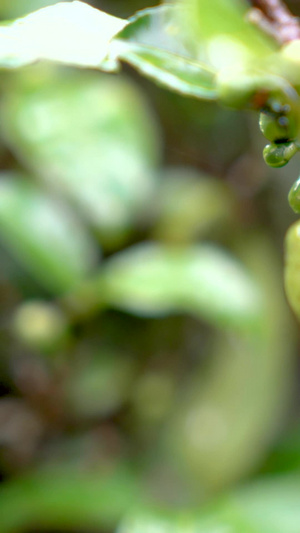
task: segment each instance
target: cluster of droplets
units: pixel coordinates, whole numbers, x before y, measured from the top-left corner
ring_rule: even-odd
[[[263,154],[264,160],[269,166],[277,168],[282,167],[287,164],[290,160],[300,149],[300,145],[297,139],[298,126],[296,116],[292,113],[291,106],[287,103],[283,103],[274,98],[269,100],[263,109],[261,109],[259,120],[259,125],[263,134],[270,142],[264,149]],[[296,213],[300,213],[300,176],[297,181],[293,184],[288,196],[289,202],[292,208]]]

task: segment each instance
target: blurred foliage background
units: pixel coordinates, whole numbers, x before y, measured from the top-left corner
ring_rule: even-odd
[[[265,166],[261,154],[264,142],[254,113],[235,112],[216,105],[182,97],[154,85],[126,67],[117,75],[39,64],[16,72],[1,72],[0,127],[0,472],[1,479],[0,500],[1,531],[31,533],[69,531],[80,533],[118,531],[122,533],[157,533],[194,531],[187,516],[170,526],[166,517],[153,520],[144,507],[184,509],[204,506],[250,482],[250,494],[241,492],[234,504],[246,498],[248,513],[261,514],[248,502],[270,500],[272,513],[288,493],[294,495],[293,480],[282,475],[299,473],[300,464],[298,328],[283,294],[283,238],[288,227],[295,219],[285,197],[297,174],[297,157],[285,169],[273,170]],[[0,15],[3,21],[53,3],[46,0],[1,0]],[[124,19],[148,5],[147,1],[91,1],[92,5]],[[276,475],[284,480],[272,494],[260,484],[251,488],[252,478]],[[250,531],[233,513],[231,504],[222,503],[220,513],[235,523],[236,531]],[[273,533],[282,518],[285,531],[296,531],[279,512],[274,515]],[[293,516],[299,515],[299,496],[294,498]],[[121,520],[132,509],[138,511],[138,517]],[[208,516],[205,531],[216,531]]]

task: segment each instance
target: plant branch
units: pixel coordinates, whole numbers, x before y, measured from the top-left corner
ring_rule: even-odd
[[[249,16],[249,20],[265,32],[273,37],[281,44],[297,39],[300,39],[300,26],[299,19],[292,14],[284,3],[280,0],[252,0],[251,3],[253,7],[250,11]]]

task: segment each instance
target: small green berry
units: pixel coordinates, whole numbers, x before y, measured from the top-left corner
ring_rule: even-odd
[[[300,212],[300,176],[295,182],[290,190],[288,197],[288,200],[290,205],[294,211],[295,213],[299,214]]]
[[[288,229],[285,240],[285,266],[284,273],[285,289],[288,302],[298,318],[300,320],[300,271],[299,267],[300,261],[300,225],[299,220]],[[298,199],[298,209],[300,209],[300,196]],[[298,184],[298,188],[300,188],[299,179],[295,185]]]
[[[288,143],[269,144],[264,148],[263,152],[263,156],[266,164],[272,167],[277,168],[285,166],[295,154],[298,150],[296,143],[292,142],[286,142]]]
[[[265,137],[272,142],[282,142],[287,141],[293,139],[297,136],[297,126],[295,117],[292,114],[288,105],[283,106],[279,112],[275,112],[270,108],[266,108],[261,111],[259,119],[259,125],[262,132]]]

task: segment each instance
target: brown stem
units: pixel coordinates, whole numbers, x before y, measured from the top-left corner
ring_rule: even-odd
[[[273,36],[278,42],[282,44],[296,39],[300,39],[300,26],[299,19],[295,17],[281,0],[252,0],[253,9],[250,12],[249,19],[267,33]]]

